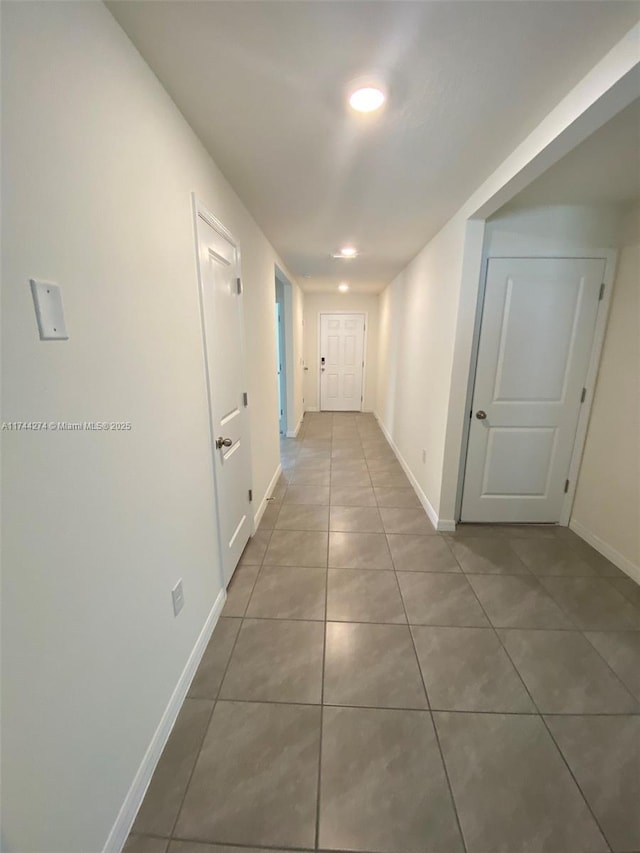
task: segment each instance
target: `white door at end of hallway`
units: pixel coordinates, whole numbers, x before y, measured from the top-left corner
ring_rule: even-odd
[[[251,478],[248,413],[245,394],[244,336],[238,250],[237,246],[221,225],[217,227],[198,214],[197,220],[198,252],[208,393],[214,463],[215,488],[222,567],[225,586],[229,583],[252,530],[250,494]]]
[[[324,411],[358,411],[362,410],[363,387],[365,314],[329,313],[320,315],[320,409]]]
[[[463,522],[489,522],[555,523],[560,520],[591,354],[605,266],[605,259],[545,258],[491,258],[488,264],[472,407],[461,516]]]

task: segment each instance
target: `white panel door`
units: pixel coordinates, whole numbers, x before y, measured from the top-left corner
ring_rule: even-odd
[[[320,314],[320,409],[328,411],[360,411],[362,407],[363,353],[365,322],[365,314],[334,314]]]
[[[199,215],[197,221],[201,295],[214,463],[215,485],[222,562],[225,584],[229,582],[252,530],[249,490],[251,485],[248,412],[244,402],[245,392],[242,305],[242,295],[238,292],[239,266],[237,247],[221,227],[216,229]]]
[[[605,261],[598,259],[495,258],[489,260],[479,345],[461,515],[463,522],[559,522],[594,334]]]

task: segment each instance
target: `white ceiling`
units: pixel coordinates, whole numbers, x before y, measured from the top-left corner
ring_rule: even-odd
[[[168,0],[125,0],[107,5],[141,52],[303,287],[332,288],[346,278],[353,288],[381,289],[396,275],[490,173],[640,16],[637,2],[545,2],[482,0],[467,2],[405,2],[398,0],[259,2]],[[373,71],[389,85],[389,102],[378,115],[356,115],[344,105],[348,81]],[[353,261],[335,260],[330,255],[349,240],[363,253]]]
[[[510,203],[510,207],[525,207],[556,204],[626,204],[640,199],[640,98],[616,116],[557,163],[524,190]]]

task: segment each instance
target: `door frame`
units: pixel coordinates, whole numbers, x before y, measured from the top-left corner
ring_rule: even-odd
[[[366,356],[367,349],[368,321],[368,311],[318,311],[317,326],[317,393],[318,411],[334,411],[332,410],[323,410],[322,406],[321,389],[321,316],[328,316],[360,315],[364,317],[363,344],[362,358],[363,364],[361,396],[361,402],[360,409],[355,411],[364,412],[364,401],[366,382],[367,359]]]
[[[464,485],[468,455],[471,418],[482,321],[489,263],[490,259],[592,259],[605,261],[605,268],[603,276],[604,294],[599,304],[585,383],[586,397],[580,408],[568,475],[569,487],[565,495],[557,525],[569,526],[586,439],[608,320],[616,269],[618,252],[613,249],[584,248],[580,249],[571,248],[561,252],[549,252],[542,249],[534,249],[524,252],[511,252],[507,254],[489,254],[483,251],[471,356],[466,399],[466,412],[470,414],[465,419],[463,430],[463,458],[460,468],[456,501],[456,523],[460,523]]]
[[[284,300],[282,304],[285,363],[285,424],[286,428],[285,437],[295,438],[297,434],[295,419],[296,406],[295,391],[296,356],[297,346],[294,331],[294,296],[293,285],[281,268],[275,263],[274,268],[275,282],[281,284]]]
[[[287,392],[288,388],[287,379],[287,355],[285,321],[285,307],[284,302],[278,301],[278,295],[276,292],[276,332],[278,355],[278,391],[281,407],[278,420],[280,437],[286,437],[288,426],[288,407]]]
[[[209,427],[210,460],[218,541],[219,573],[222,588],[226,589],[223,567],[222,540],[217,485],[215,436],[213,413],[213,403],[214,397],[207,356],[205,315],[204,308],[204,286],[201,271],[199,251],[198,222],[200,218],[234,246],[236,251],[238,270],[239,275],[242,280],[242,261],[240,243],[220,220],[213,215],[208,207],[203,204],[195,192],[191,192],[191,201],[195,248],[196,273],[198,285],[198,300],[200,316],[202,355]],[[242,360],[244,384],[247,388],[247,355],[244,310],[244,285],[240,294],[240,318],[241,322],[240,347]],[[247,423],[247,446],[249,457],[249,488],[253,491],[253,461],[250,411]],[[255,512],[251,511],[251,524],[252,536],[256,531]]]

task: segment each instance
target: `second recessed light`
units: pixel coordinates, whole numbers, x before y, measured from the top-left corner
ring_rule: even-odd
[[[385,102],[386,96],[382,89],[375,86],[365,86],[357,88],[353,91],[349,98],[349,104],[355,111],[366,113],[373,112],[379,109]]]
[[[349,291],[349,285],[345,282],[343,282],[338,285],[338,290],[343,293]]]

